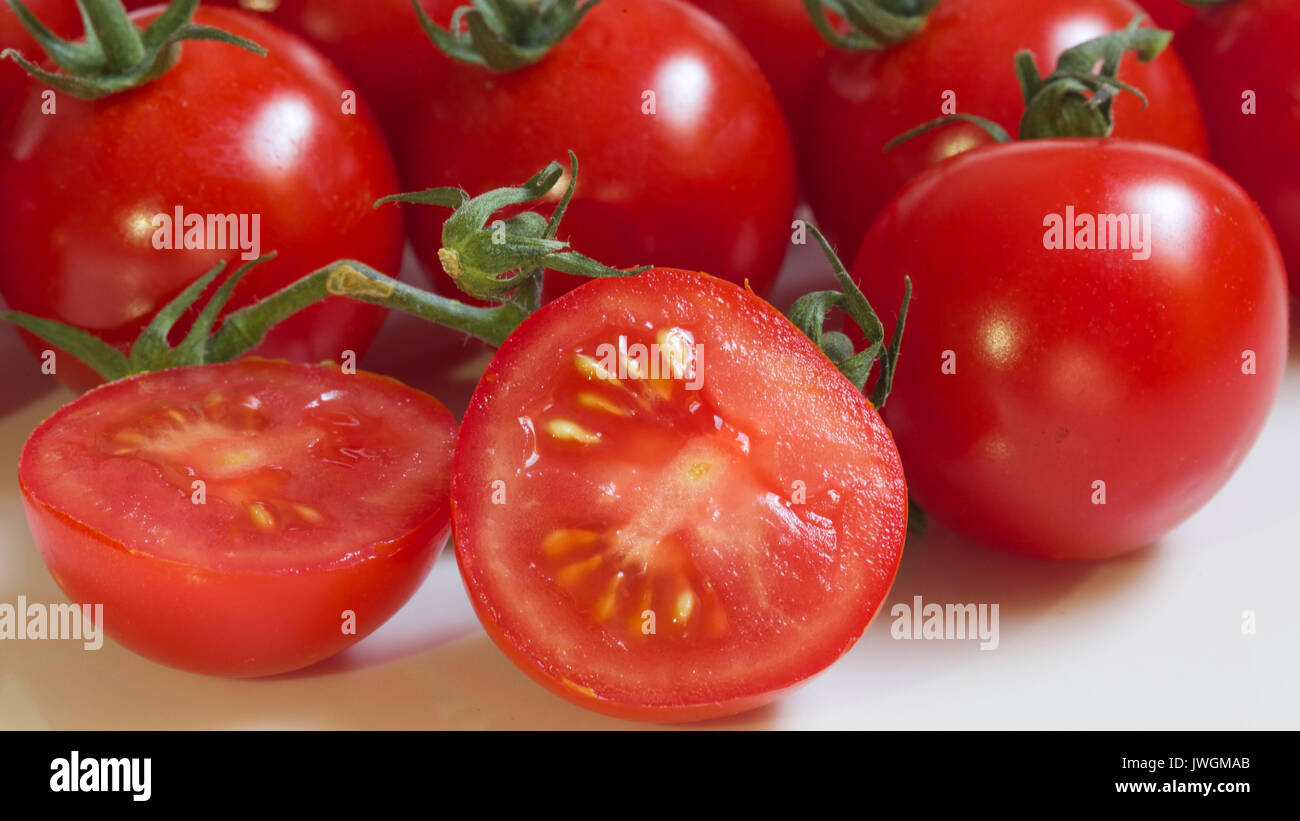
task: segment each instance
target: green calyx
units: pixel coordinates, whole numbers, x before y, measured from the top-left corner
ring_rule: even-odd
[[[1127,52],[1134,52],[1143,63],[1153,60],[1167,47],[1173,36],[1172,32],[1139,26],[1145,15],[1139,14],[1122,30],[1084,42],[1062,53],[1053,72],[1044,78],[1039,74],[1032,51],[1020,51],[1015,58],[1015,66],[1027,107],[1021,121],[1019,135],[1021,139],[1068,137],[1106,137],[1114,131],[1112,106],[1115,96],[1125,91],[1135,94],[1146,104],[1147,100],[1141,91],[1117,79],[1120,61]]]
[[[224,42],[265,57],[266,51],[255,43],[225,31],[191,22],[200,0],[172,0],[166,10],[145,29],[138,28],[129,18],[120,0],[77,0],[86,33],[85,42],[70,42],[55,35],[19,0],[6,0],[22,24],[64,73],[44,70],[13,48],[0,52],[0,57],[14,60],[28,73],[55,89],[85,99],[97,99],[144,85],[169,71],[179,59],[183,41],[204,40]]]
[[[543,273],[547,269],[587,277],[626,276],[644,272],[649,266],[628,270],[615,269],[570,250],[567,243],[554,238],[576,188],[578,169],[577,157],[570,151],[571,172],[561,200],[548,219],[533,211],[524,211],[505,219],[493,220],[494,214],[509,207],[537,203],[544,199],[565,176],[565,168],[555,161],[519,187],[498,189],[473,198],[459,188],[446,187],[386,197],[378,201],[375,206],[397,202],[435,205],[454,209],[453,215],[444,222],[439,258],[444,270],[466,294],[479,299],[501,302],[512,301],[530,312],[539,305]]]
[[[806,9],[819,33],[833,46],[849,51],[875,50],[907,40],[914,36],[924,27],[928,15],[939,0],[803,0]],[[850,24],[851,30],[842,33],[829,18],[828,12],[836,14]]]
[[[217,290],[201,311],[184,339],[174,347],[169,344],[168,337],[177,320],[190,308],[225,269],[226,263],[220,262],[160,310],[143,330],[127,354],[83,330],[55,321],[19,312],[5,312],[0,318],[18,325],[46,341],[63,349],[93,368],[108,381],[119,379],[133,374],[214,361],[225,361],[211,355],[212,330],[218,315],[241,278],[256,265],[275,256],[271,254],[247,263],[232,274]]]
[[[536,63],[569,34],[601,0],[471,0],[472,4],[459,7],[454,12],[448,29],[442,29],[429,18],[418,0],[412,0],[421,25],[434,44],[445,54],[461,61],[483,66],[495,72],[508,72]]]
[[[818,242],[830,263],[841,290],[811,292],[799,298],[787,313],[791,322],[825,353],[847,379],[859,390],[864,390],[876,362],[880,362],[880,373],[869,399],[877,409],[883,407],[891,390],[912,291],[910,278],[904,278],[904,295],[892,340],[886,343],[883,323],[825,238],[815,226],[807,225],[808,230]],[[839,331],[824,332],[824,326],[827,315],[835,309],[843,311],[857,324],[869,342],[863,351],[855,351],[851,340]]]
[[[1173,35],[1169,31],[1138,27],[1146,15],[1139,14],[1122,30],[1084,42],[1062,53],[1054,72],[1044,78],[1038,72],[1032,52],[1026,50],[1015,54],[1015,66],[1026,103],[1018,134],[1019,139],[1039,139],[1073,137],[1107,137],[1114,131],[1113,101],[1118,94],[1125,91],[1135,94],[1146,104],[1146,98],[1140,90],[1117,79],[1118,68],[1123,56],[1132,50],[1144,63],[1154,59],[1168,46]],[[985,130],[995,142],[1007,143],[1012,139],[998,123],[972,114],[960,113],[939,118],[912,129],[888,142],[882,149],[887,152],[923,133],[958,122],[972,123]]]

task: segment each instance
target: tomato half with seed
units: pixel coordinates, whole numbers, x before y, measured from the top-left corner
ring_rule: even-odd
[[[449,474],[456,423],[434,398],[384,377],[327,366],[249,359],[229,364],[179,368],[132,377],[97,388],[59,410],[34,431],[19,457],[19,481],[31,532],[54,578],[74,603],[103,603],[104,631],[124,646],[163,664],[206,674],[249,678],[297,669],[336,654],[378,628],[410,597],[425,576],[449,532]],[[355,616],[355,631],[348,631],[348,610]]]
[[[693,720],[735,713],[761,705],[829,665],[853,645],[885,598],[899,563],[907,519],[906,489],[893,441],[873,407],[794,326],[768,304],[736,286],[702,274],[658,268],[637,277],[596,280],[541,308],[505,342],[481,381],[464,420],[454,464],[453,523],[459,565],[478,615],[495,642],[529,675],[566,699],[604,714],[654,720]]]

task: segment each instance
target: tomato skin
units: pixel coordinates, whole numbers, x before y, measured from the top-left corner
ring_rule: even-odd
[[[435,399],[387,378],[363,372],[343,376],[336,368],[251,359],[229,364],[204,366],[135,376],[95,388],[55,413],[33,432],[20,457],[18,474],[24,507],[32,535],[54,579],[74,603],[103,604],[105,632],[126,647],[154,661],[191,672],[230,677],[257,677],[299,669],[334,655],[373,632],[404,604],[420,585],[450,532],[447,474],[456,421]],[[429,426],[427,439],[446,443],[441,453],[430,443],[427,458],[442,461],[442,486],[409,527],[397,526],[381,541],[350,544],[343,554],[268,560],[228,552],[242,546],[237,533],[216,540],[196,525],[187,552],[201,551],[202,560],[164,555],[167,545],[136,534],[126,541],[82,521],[41,470],[40,461],[69,431],[69,416],[93,408],[104,414],[143,383],[173,385],[165,396],[181,401],[202,398],[204,392],[184,387],[200,379],[233,381],[251,376],[255,380],[306,381],[323,389],[357,390],[391,403],[408,403]],[[357,613],[355,634],[340,630],[342,613]],[[124,492],[119,488],[103,488],[105,498]],[[286,547],[294,536],[281,535]],[[292,462],[275,469],[300,467]],[[323,507],[332,500],[312,500]],[[210,497],[207,504],[225,504]]]
[[[262,252],[278,251],[278,257],[252,271],[236,290],[228,310],[240,308],[339,258],[355,258],[395,275],[400,265],[404,233],[399,215],[372,208],[374,200],[398,189],[392,158],[371,115],[362,107],[356,115],[343,115],[337,90],[343,80],[306,44],[264,22],[228,9],[200,9],[195,19],[253,39],[270,50],[266,59],[222,43],[186,42],[183,59],[173,70],[141,89],[91,102],[58,94],[56,115],[40,114],[39,88],[34,84],[0,143],[0,244],[7,252],[0,274],[0,292],[12,308],[82,327],[125,350],[159,307],[224,258],[239,266],[239,251],[154,249],[152,216],[183,207],[185,214],[259,214]],[[338,298],[316,305],[273,329],[258,351],[264,355],[310,361],[340,358],[346,349],[363,355],[386,313],[382,308]],[[99,382],[97,376],[59,356],[58,377],[80,389]],[[190,322],[183,318],[172,338],[177,341]],[[142,21],[157,13],[154,9],[136,13]]]
[[[874,306],[898,304],[892,280],[902,271],[915,282],[903,353],[884,415],[898,442],[914,499],[923,509],[968,538],[1016,553],[1049,558],[1096,559],[1147,546],[1204,505],[1232,475],[1259,433],[1276,396],[1287,357],[1287,307],[1284,272],[1275,240],[1257,207],[1233,181],[1199,158],[1164,147],[1124,140],[1036,140],[978,149],[930,169],[906,188],[875,224],[852,269]],[[1151,259],[1138,262],[1126,251],[1050,250],[1044,247],[1047,214],[1064,214],[1068,205],[1079,214],[1151,214]],[[1242,373],[1245,351],[1255,352],[1257,373]],[[1105,482],[1106,504],[1095,504],[1098,480]]]
[[[1140,10],[1127,0],[943,0],[929,16],[926,28],[913,39],[879,52],[833,54],[822,65],[802,127],[796,129],[805,190],[822,230],[846,257],[856,252],[873,221],[915,171],[958,152],[992,142],[979,128],[937,129],[882,154],[883,145],[914,127],[943,115],[944,93],[955,92],[955,111],[990,118],[1014,137],[1025,106],[1012,64],[1015,52],[1032,49],[1041,73],[1050,73],[1060,52],[1085,40],[1123,28]],[[1154,141],[1202,156],[1207,154],[1205,128],[1189,79],[1172,49],[1150,63],[1140,63],[1133,54],[1125,55],[1119,78],[1145,92],[1151,103],[1147,109],[1135,95],[1121,94],[1115,105],[1115,136]]]
[[[412,111],[411,96],[416,88],[429,95],[437,94],[437,70],[447,62],[425,34],[409,0],[367,0],[363,2],[340,2],[336,0],[279,0],[270,11],[265,10],[266,3],[255,0],[211,0],[203,5],[230,5],[265,18],[307,40],[339,68],[374,111],[392,145],[397,145]],[[434,20],[445,23],[463,0],[421,0],[421,5]]]
[[[507,74],[493,74],[469,64],[449,64],[440,93],[420,102],[398,158],[406,190],[452,185],[475,193],[520,182],[573,149],[581,163],[577,192],[558,234],[576,250],[616,268],[653,264],[708,270],[737,283],[747,279],[760,295],[773,284],[787,249],[796,185],[792,147],[778,104],[752,58],[717,21],[677,0],[612,0],[596,6],[576,29],[538,64]],[[437,256],[443,209],[409,206],[409,233],[419,258],[446,284]],[[548,296],[574,288],[581,280],[561,274],[547,275]],[[646,90],[655,90],[656,115],[642,114]]]
[[[1282,0],[1235,0],[1206,10],[1180,31],[1179,45],[1205,110],[1213,160],[1243,186],[1260,205],[1278,237],[1289,272],[1292,292],[1300,293],[1300,168],[1295,161],[1294,148],[1300,136],[1300,68],[1293,48],[1300,39],[1300,5]],[[1256,114],[1243,114],[1243,93],[1247,90],[1255,92]]]
[[[797,122],[815,77],[818,64],[832,48],[812,24],[802,3],[785,0],[689,0],[728,27],[746,47],[762,69],[770,83],[790,123]]]
[[[453,464],[453,531],[460,570],[476,612],[492,640],[528,675],[562,698],[605,715],[638,720],[693,721],[739,713],[772,701],[836,661],[858,640],[893,583],[907,526],[906,486],[892,441],[871,404],[775,309],[736,286],[706,275],[671,269],[655,269],[637,277],[595,280],[541,308],[508,339],[482,377],[465,417]],[[808,479],[808,505],[819,505],[820,484],[842,489],[834,519],[839,572],[826,576],[789,571],[788,588],[764,575],[763,597],[735,596],[757,556],[772,556],[775,525],[757,524],[752,538],[710,536],[718,554],[745,553],[734,571],[712,576],[729,615],[723,636],[653,647],[617,638],[617,619],[594,616],[545,580],[547,557],[532,552],[531,534],[612,515],[620,534],[636,527],[582,498],[592,484],[640,515],[659,492],[683,501],[656,461],[660,454],[673,461],[694,443],[685,423],[675,423],[657,449],[633,437],[649,425],[649,417],[618,415],[600,435],[610,437],[571,474],[566,459],[533,440],[531,458],[514,440],[524,418],[540,432],[546,429],[536,410],[568,414],[569,391],[553,392],[560,364],[612,329],[665,328],[669,322],[692,331],[709,352],[701,398],[718,425],[732,424],[747,433],[745,449],[771,487],[784,487],[793,475]],[[765,634],[764,608],[770,596],[819,626],[777,638]],[[795,541],[780,551],[782,567],[800,569],[812,544]],[[732,520],[715,509],[713,515],[693,516],[685,530],[710,521],[725,529]],[[501,479],[508,506],[497,505],[483,489]],[[659,544],[645,566],[656,568],[672,549]],[[732,499],[732,484],[710,488],[709,499]],[[602,484],[635,464],[633,481]],[[664,525],[661,536],[677,539],[676,525]],[[707,683],[685,673],[707,669]],[[783,635],[780,620],[766,630]],[[802,586],[817,578],[815,594]]]
[[[737,715],[756,709],[779,700],[807,682],[799,682],[786,688],[750,696],[724,700],[711,703],[670,706],[644,706],[603,699],[595,695],[566,686],[560,681],[538,668],[536,662],[516,649],[511,638],[495,623],[495,611],[479,597],[471,597],[475,613],[494,644],[529,678],[555,695],[571,703],[605,716],[628,721],[666,723],[691,723]]]
[[[1140,5],[1151,17],[1155,24],[1164,29],[1176,31],[1197,15],[1197,9],[1179,0],[1140,0]],[[1181,48],[1181,39],[1175,38],[1174,46]]]
[[[450,530],[445,509],[392,544],[392,553],[341,568],[310,574],[240,574],[132,555],[123,545],[81,525],[35,499],[26,485],[21,487],[25,512],[34,538],[53,577],[72,602],[103,604],[108,635],[131,651],[164,665],[206,675],[243,678],[266,676],[306,667],[335,655],[370,634],[411,597],[427,575]],[[359,624],[355,636],[342,633],[340,614],[348,610],[376,615]]]

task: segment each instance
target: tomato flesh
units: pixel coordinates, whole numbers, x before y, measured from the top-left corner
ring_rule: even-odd
[[[641,277],[594,281],[534,314],[502,347],[470,404],[455,462],[453,516],[458,556],[472,599],[491,636],[532,676],[581,705],[616,715],[674,720],[722,715],[757,705],[829,665],[853,644],[885,597],[899,560],[906,523],[905,489],[896,451],[875,410],[789,322],[750,293],[704,275],[657,268]]]
[[[382,624],[418,586],[448,532],[449,471],[455,421],[436,400],[388,379],[325,367],[247,359],[235,364],[182,368],[121,380],[96,390],[58,411],[31,435],[21,455],[19,475],[30,524],[49,568],[72,601],[104,603],[107,633],[147,657],[185,669],[224,675],[263,675],[300,667],[339,651]],[[354,635],[340,630],[343,610],[355,611],[359,627]]]

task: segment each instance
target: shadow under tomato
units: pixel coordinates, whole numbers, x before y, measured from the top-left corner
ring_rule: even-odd
[[[1110,607],[1137,594],[1151,578],[1161,552],[1158,544],[1113,559],[1083,562],[1034,559],[1005,553],[970,542],[932,519],[922,534],[910,536],[891,593],[862,640],[841,663],[861,679],[860,695],[871,701],[942,678],[955,679],[957,688],[983,674],[982,665],[997,662],[999,647],[1042,647],[1044,631],[1055,631],[1061,643],[1091,643],[1092,636],[1067,631],[1079,611]],[[998,606],[994,646],[982,651],[980,637],[935,640],[896,638],[893,629],[898,620],[898,634],[908,636],[903,620],[916,624],[915,609],[917,595],[922,605],[987,605],[992,627],[992,604]],[[979,703],[954,700],[935,709],[978,715]]]
[[[0,323],[0,366],[4,372],[0,376],[0,416],[5,416],[56,390],[59,385],[56,376],[41,373],[41,362],[22,341],[16,328],[6,323]]]

